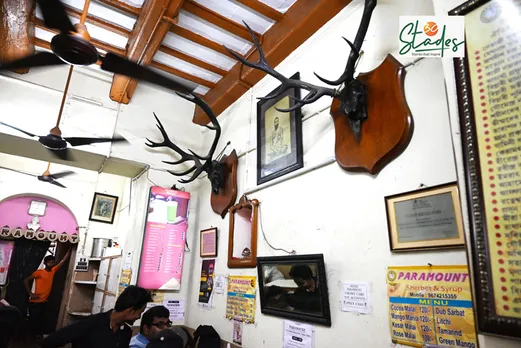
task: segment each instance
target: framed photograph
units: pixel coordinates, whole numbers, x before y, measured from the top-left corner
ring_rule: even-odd
[[[257,257],[257,263],[261,309],[261,313],[288,319],[318,324],[331,327],[331,317],[327,282],[324,259],[322,254],[287,256],[273,257]]]
[[[29,215],[38,216],[45,216],[47,206],[47,202],[43,201],[40,201],[34,200],[30,202],[30,207],[29,205],[28,213]]]
[[[302,117],[300,108],[290,112],[281,112],[276,109],[288,109],[296,104],[292,98],[300,98],[300,89],[293,87],[277,98],[268,100],[262,100],[258,102],[257,107],[257,184],[259,185],[303,167],[302,122]],[[299,73],[297,71],[290,79],[300,79]]]
[[[200,258],[207,257],[217,257],[218,233],[216,228],[211,228],[200,231]]]
[[[391,251],[404,251],[424,249],[432,249],[464,247],[465,243],[458,189],[456,182],[385,197],[389,235]]]
[[[99,222],[112,224],[114,220],[116,210],[118,201],[118,197],[101,193],[96,192],[93,201],[89,218],[89,220]]]
[[[521,265],[520,261],[521,245],[519,237],[521,233],[521,166],[519,160],[521,137],[520,111],[521,107],[521,62],[519,46],[521,42],[521,33],[518,26],[521,21],[521,3],[517,1],[474,0],[466,2],[449,12],[449,15],[464,16],[466,53],[464,58],[454,58],[454,63],[463,149],[470,231],[470,268],[474,270],[471,278],[474,289],[474,300],[477,319],[477,331],[482,334],[521,339]]]

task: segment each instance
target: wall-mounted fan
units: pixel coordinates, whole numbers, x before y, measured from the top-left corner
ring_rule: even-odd
[[[47,168],[43,174],[39,175],[30,173],[9,168],[4,167],[0,167],[0,168],[22,174],[30,176],[35,177],[40,181],[48,183],[64,188],[67,187],[56,180],[70,175],[75,174],[73,171],[66,171],[50,174],[50,164],[49,162]]]

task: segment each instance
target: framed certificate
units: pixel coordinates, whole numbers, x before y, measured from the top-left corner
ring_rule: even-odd
[[[385,197],[390,243],[391,251],[401,251],[422,249],[463,247],[465,243],[457,184],[451,183],[449,184],[432,187]]]
[[[217,228],[212,228],[208,229],[200,231],[200,257],[217,257],[217,242],[218,238],[217,233]]]
[[[469,213],[471,255],[468,261],[472,263],[475,308],[477,313],[478,333],[503,336],[521,339],[521,32],[518,27],[521,22],[521,1],[474,0],[466,2],[451,11],[449,15],[464,16],[466,49],[465,57],[454,60],[458,97]]]

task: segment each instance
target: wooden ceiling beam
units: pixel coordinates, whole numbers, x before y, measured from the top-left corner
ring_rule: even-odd
[[[91,42],[96,48],[107,52],[111,52],[120,55],[124,55],[125,51],[122,49],[111,45],[93,38],[91,38]],[[35,17],[34,21],[35,26],[40,29],[57,34],[59,33],[59,31],[46,27],[42,19],[36,18]]]
[[[150,64],[155,54],[159,49],[164,38],[178,14],[185,0],[146,0],[138,17],[130,38],[127,44],[126,57],[130,60],[146,66]],[[129,103],[137,86],[137,81],[128,77],[120,75],[114,75],[112,86],[110,92],[110,98],[115,101],[125,104]]]
[[[192,0],[186,0],[183,9],[192,14],[227,31],[233,34],[246,40],[251,42],[251,37],[246,27],[227,18],[199,4]],[[258,33],[254,33],[259,41],[262,42],[262,35]]]
[[[6,62],[16,60],[34,53],[34,46],[32,40],[34,33],[34,27],[30,21],[33,7],[33,0],[4,0],[0,6],[0,62]],[[29,68],[15,69],[15,72],[23,74],[28,72]]]
[[[192,64],[204,69],[212,72],[221,76],[227,75],[227,71],[216,66],[203,61],[179,51],[164,45],[162,45],[159,50],[164,53]]]
[[[267,60],[271,66],[275,67],[280,63],[319,29],[353,0],[299,0],[287,11],[282,20],[270,28],[263,36],[262,46]],[[204,98],[216,115],[220,115],[223,111],[264,77],[266,73],[244,66],[241,70],[241,64],[237,63],[226,76],[221,79],[212,90],[207,93]],[[208,124],[209,119],[200,107],[196,107],[194,114],[193,122],[200,125]],[[249,61],[258,61],[258,51],[249,56]]]
[[[201,35],[195,33],[187,29],[181,27],[177,25],[173,25],[171,28],[171,32],[180,36],[186,39],[206,47],[231,58],[235,59],[222,45],[207,38]]]
[[[236,0],[237,2],[242,4],[251,9],[277,22],[281,20],[284,16],[284,14],[278,11],[266,4],[258,0]]]
[[[179,77],[193,82],[206,87],[211,88],[215,87],[215,83],[206,80],[185,72],[156,61],[152,61],[150,66],[156,68],[174,75]]]
[[[99,18],[95,17],[91,15],[88,15],[86,21],[86,22],[107,30],[127,38],[130,37],[131,32],[125,28],[115,24],[111,23]],[[82,12],[68,6],[64,6],[66,7],[66,12],[71,16],[75,18],[81,18]]]
[[[96,2],[104,4],[114,8],[128,15],[134,16],[135,17],[139,16],[141,9],[127,4],[121,1],[115,0],[95,0]]]

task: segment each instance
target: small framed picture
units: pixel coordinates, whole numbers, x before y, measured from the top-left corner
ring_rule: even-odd
[[[99,222],[112,224],[114,220],[117,205],[118,201],[118,197],[101,193],[96,192],[93,200],[89,220]]]
[[[211,228],[200,231],[200,257],[217,257],[217,245],[218,241],[217,228]]]
[[[390,243],[391,251],[401,251],[425,249],[432,249],[464,247],[465,241],[457,183],[450,183],[385,197]]]
[[[257,184],[259,185],[294,171],[303,167],[302,119],[300,108],[287,112],[277,111],[292,108],[295,104],[295,98],[300,100],[300,89],[296,88],[290,88],[282,95],[274,99],[262,100],[257,103]],[[297,71],[290,79],[299,79],[299,74]]]

